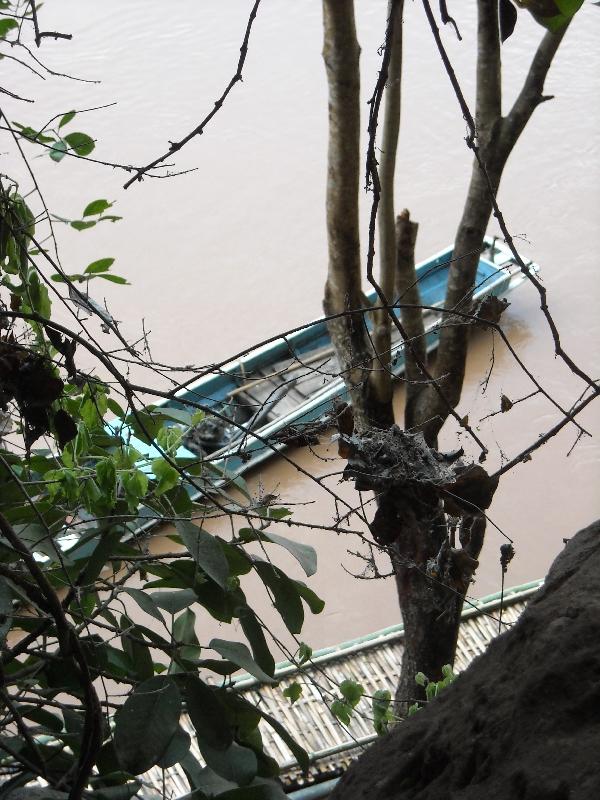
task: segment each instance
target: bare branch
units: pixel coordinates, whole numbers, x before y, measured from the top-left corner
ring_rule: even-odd
[[[38,22],[36,5],[35,0],[30,0],[30,6],[34,30],[36,46],[39,48],[41,44],[41,40],[44,38],[48,38],[69,40],[73,39],[72,34],[67,34],[51,31],[40,31]]]
[[[554,57],[569,26],[568,25],[556,33],[548,31],[541,40],[531,64],[523,86],[508,115],[503,119],[501,129],[501,139],[505,148],[510,148],[518,138],[538,105],[551,98],[543,94],[544,84]]]
[[[251,31],[261,0],[255,0],[254,4],[249,17],[240,51],[240,55],[235,73],[222,94],[215,102],[213,108],[200,123],[187,135],[177,142],[171,142],[168,151],[155,159],[143,168],[136,170],[136,174],[123,185],[126,190],[134,181],[141,181],[147,172],[162,163],[168,158],[180,150],[192,139],[202,134],[206,126],[218,112],[229,94],[235,85],[242,80],[242,73],[248,50],[248,45]]]
[[[459,41],[463,41],[457,24],[453,17],[449,13],[447,8],[447,4],[446,0],[439,0],[439,5],[441,18],[443,25],[451,24],[455,31],[457,37]]]

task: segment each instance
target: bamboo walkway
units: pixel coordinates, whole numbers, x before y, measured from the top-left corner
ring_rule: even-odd
[[[336,777],[376,738],[373,727],[370,697],[378,690],[387,689],[393,694],[398,679],[403,647],[403,626],[398,625],[337,646],[315,652],[309,664],[300,669],[288,662],[278,665],[276,673],[280,683],[274,686],[261,684],[253,678],[243,676],[236,681],[236,687],[241,694],[279,720],[310,755],[311,764],[308,776],[303,776],[289,748],[277,733],[265,723],[261,723],[261,732],[266,751],[280,764],[282,781],[287,792]],[[500,610],[502,605],[502,629],[506,630],[517,621],[529,598],[541,585],[541,580],[506,591],[502,603],[499,595],[494,595],[467,606],[463,614],[457,649],[455,671],[460,672],[482,653],[499,631]],[[154,769],[143,778],[146,787],[139,796],[149,799],[164,796],[175,799],[190,791],[183,769],[176,766],[168,770]],[[329,704],[340,695],[337,688],[344,679],[354,680],[365,688],[365,696],[360,701],[348,726],[342,724],[329,712]],[[303,695],[293,704],[282,694],[294,681],[302,685]],[[192,753],[201,761],[190,720],[183,716],[182,723],[192,737]]]

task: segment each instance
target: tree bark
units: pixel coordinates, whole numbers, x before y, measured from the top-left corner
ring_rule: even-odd
[[[394,15],[391,54],[388,70],[388,80],[386,85],[383,130],[379,171],[381,190],[378,214],[380,261],[380,272],[379,283],[388,305],[392,304],[394,295],[396,264],[396,233],[394,219],[394,179],[401,113],[402,33],[402,17],[404,0],[388,0],[388,20]],[[382,427],[391,425],[394,421],[392,401],[393,395],[392,379],[390,369],[391,357],[391,318],[386,308],[374,312],[375,324],[373,334],[373,342],[376,355],[375,368],[371,375],[372,395],[380,410],[379,416]]]
[[[369,372],[373,355],[366,332],[363,315],[359,310],[362,305],[360,240],[359,233],[358,202],[360,163],[360,87],[359,64],[360,49],[356,35],[353,0],[323,0],[324,30],[323,56],[327,74],[329,97],[329,128],[326,203],[328,241],[328,271],[323,305],[326,315],[345,314],[327,324],[353,404],[355,425],[360,431],[369,425],[367,392]]]
[[[414,251],[419,224],[411,220],[407,208],[396,219],[396,269],[395,292],[400,304],[402,325],[410,342],[410,347],[405,346],[404,351],[406,384],[404,422],[406,429],[411,429],[416,425],[415,405],[420,394],[424,387],[422,371],[418,364],[426,364],[426,346],[423,313],[420,307],[421,299],[416,273]]]
[[[413,525],[405,525],[394,547],[392,560],[395,567],[397,589],[404,627],[404,651],[395,701],[395,713],[401,717],[405,716],[411,703],[424,700],[424,689],[415,682],[416,672],[422,672],[432,681],[442,680],[442,666],[454,663],[460,620],[465,596],[483,544],[486,520],[484,515],[464,519],[461,525],[461,548],[457,549],[450,544],[443,508],[430,505],[429,519],[415,520]],[[450,580],[435,571],[442,553],[451,565]]]

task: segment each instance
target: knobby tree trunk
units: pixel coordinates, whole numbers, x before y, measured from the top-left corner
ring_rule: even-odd
[[[329,87],[329,133],[327,199],[329,262],[324,304],[325,313],[344,315],[330,323],[330,332],[352,400],[355,430],[360,435],[374,427],[385,428],[393,422],[391,383],[389,376],[390,324],[384,313],[376,312],[372,348],[361,313],[346,314],[362,306],[360,242],[358,222],[360,98],[359,55],[352,0],[323,0],[325,41],[323,50]],[[420,696],[413,676],[419,670],[433,680],[440,680],[443,665],[453,663],[463,601],[483,544],[486,516],[464,511],[457,530],[451,527],[439,498],[397,488],[377,493],[378,530],[372,535],[387,545],[394,567],[405,632],[403,665],[396,697],[396,709],[404,714],[408,702]],[[463,214],[456,234],[445,305],[447,309],[469,310],[483,241],[493,207],[490,189],[495,197],[508,157],[536,107],[546,99],[543,94],[544,81],[564,33],[546,33],[537,50],[521,92],[507,116],[502,118],[500,40],[498,26],[498,0],[478,0],[478,43],[476,109],[476,142],[480,163],[475,159]],[[387,299],[394,296],[406,305],[419,305],[414,265],[414,245],[417,227],[406,211],[398,217],[396,234],[391,233],[394,223],[393,182],[400,111],[401,28],[402,2],[390,0],[388,13],[398,13],[387,89],[381,162],[380,255],[382,270],[379,282]],[[429,445],[435,447],[438,434],[449,414],[448,401],[455,407],[461,398],[469,328],[446,316],[435,362],[426,366],[442,387],[447,402],[425,380],[418,363],[426,364],[425,340],[422,313],[406,307],[401,311],[402,325],[412,346],[405,351],[408,384],[405,427],[422,430]]]

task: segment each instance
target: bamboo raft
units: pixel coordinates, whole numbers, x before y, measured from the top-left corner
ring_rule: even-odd
[[[262,722],[260,727],[265,749],[280,765],[282,782],[286,791],[296,798],[320,797],[326,794],[308,794],[309,788],[315,791],[318,785],[333,782],[377,737],[373,728],[370,701],[364,698],[360,701],[348,726],[342,724],[329,712],[328,705],[338,696],[337,685],[347,678],[363,685],[366,696],[372,696],[378,690],[387,689],[393,694],[399,676],[403,647],[403,628],[400,624],[339,645],[315,652],[309,664],[301,669],[287,661],[277,666],[278,685],[266,685],[249,676],[240,676],[235,682],[236,689],[244,696],[281,722],[310,756],[310,773],[304,777],[287,744],[267,725]],[[469,604],[463,612],[454,670],[461,673],[482,653],[499,632],[499,614],[502,607],[502,626],[505,630],[516,622],[524,609],[530,596],[540,587],[542,580],[523,585]],[[138,797],[155,800],[165,788],[167,797],[180,797],[190,791],[183,769],[177,765],[165,771],[155,768],[144,776],[144,787]],[[292,705],[282,692],[294,682],[301,683],[303,695]],[[183,715],[181,722],[192,738],[191,752],[202,762],[191,722]]]

